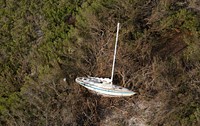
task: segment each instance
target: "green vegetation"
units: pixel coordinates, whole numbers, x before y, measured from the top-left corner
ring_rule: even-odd
[[[126,121],[134,116],[145,114],[145,125],[174,125],[195,126],[200,124],[200,37],[200,13],[199,9],[200,3],[196,0],[187,1],[165,0],[150,1],[148,0],[128,0],[124,1],[114,0],[50,0],[39,1],[21,0],[17,1],[11,0],[4,0],[0,2],[0,34],[1,36],[0,45],[0,125],[104,125],[103,120],[120,110],[129,112],[125,115],[117,115],[119,121],[108,125],[130,125],[130,121]],[[111,69],[116,27],[117,22],[121,23],[119,39],[119,44],[114,82],[137,92],[138,95],[131,98],[104,98],[91,93],[74,82],[74,79],[78,76],[88,76],[86,75],[109,77]],[[147,102],[151,105],[148,109],[144,110],[138,107],[126,106],[127,103],[135,105],[143,102]],[[149,103],[158,103],[162,105],[158,108]],[[147,110],[152,112],[151,116],[146,114]],[[66,77],[66,81],[62,80]]]

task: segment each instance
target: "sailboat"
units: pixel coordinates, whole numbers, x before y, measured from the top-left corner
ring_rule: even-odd
[[[116,97],[127,96],[131,96],[135,94],[137,94],[136,93],[121,86],[114,85],[113,82],[114,71],[116,55],[117,47],[118,38],[119,28],[120,23],[118,23],[117,26],[116,40],[115,45],[113,61],[111,77],[111,78],[92,77],[77,77],[75,81],[79,84],[83,86],[93,92],[99,95],[101,95],[107,97]]]

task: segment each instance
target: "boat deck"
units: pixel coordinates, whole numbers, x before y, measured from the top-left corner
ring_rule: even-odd
[[[136,93],[134,92],[129,90],[123,87],[115,85],[112,85],[110,80],[109,78],[105,78],[91,77],[78,77],[77,79],[76,77],[76,82],[85,87],[97,93],[98,94],[100,94],[108,96],[130,96]]]

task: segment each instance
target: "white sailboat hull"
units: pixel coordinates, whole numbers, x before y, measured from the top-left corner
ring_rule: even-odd
[[[91,77],[88,78],[84,77],[78,77],[77,79],[76,77],[76,82],[88,89],[96,93],[97,94],[102,95],[108,97],[114,97],[127,96],[131,96],[135,94],[136,93],[120,86],[112,85],[111,84],[108,78],[104,79],[105,78]]]

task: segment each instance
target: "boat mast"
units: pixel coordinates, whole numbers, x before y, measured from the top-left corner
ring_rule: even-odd
[[[116,39],[114,53],[113,62],[112,69],[111,80],[111,84],[113,84],[113,83],[114,69],[116,56],[117,46],[118,38],[119,28],[120,22],[119,24],[118,22],[117,27]]]

